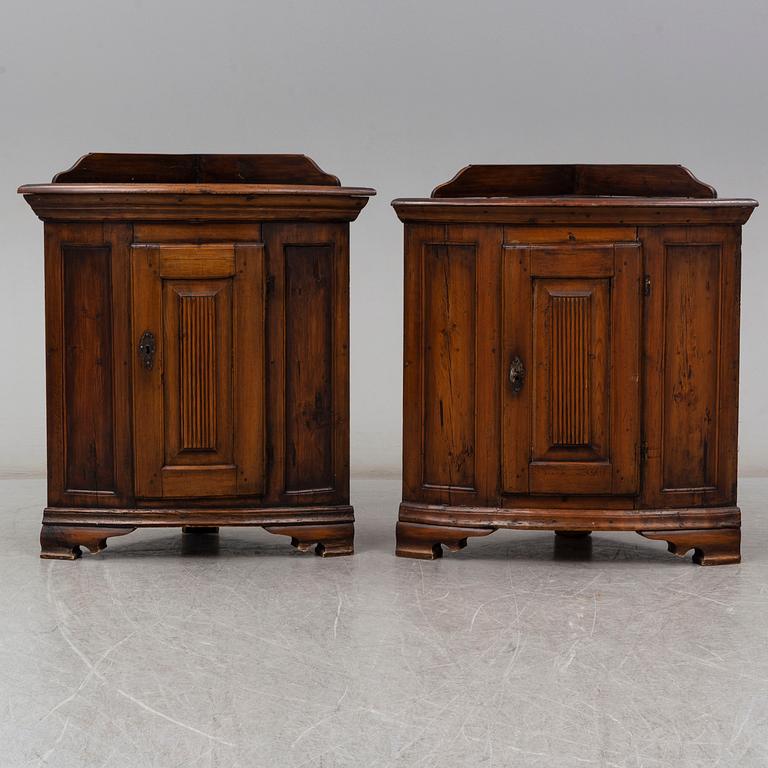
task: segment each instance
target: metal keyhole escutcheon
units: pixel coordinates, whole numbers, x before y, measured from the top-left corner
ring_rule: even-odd
[[[509,373],[509,381],[511,386],[512,392],[516,394],[520,392],[523,386],[525,375],[525,370],[523,362],[519,357],[515,356],[511,363]]]
[[[143,366],[147,370],[152,370],[154,363],[154,359],[156,348],[156,343],[154,334],[150,331],[146,329],[140,337],[138,348],[139,357]]]

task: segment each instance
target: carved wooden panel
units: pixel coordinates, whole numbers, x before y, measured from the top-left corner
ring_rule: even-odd
[[[590,389],[589,352],[591,345],[590,331],[591,295],[585,293],[581,295],[553,295],[551,301],[551,348],[552,360],[550,377],[551,405],[551,441],[553,445],[565,447],[590,445],[590,418],[589,395]]]
[[[154,332],[158,340],[155,364],[149,370],[134,360],[134,403],[135,453],[137,496],[174,497],[259,494],[264,490],[264,306],[263,247],[259,245],[177,245],[133,246],[134,337],[138,338],[146,329]]]
[[[423,338],[424,382],[423,386],[424,430],[424,451],[423,484],[436,487],[473,489],[475,485],[475,431],[476,249],[473,245],[455,244],[425,244],[423,261]]]
[[[608,452],[609,408],[611,330],[610,325],[610,279],[558,279],[534,277],[532,281],[534,344],[530,361],[532,394],[532,460],[537,461],[606,461]]]
[[[233,279],[228,277],[208,280],[172,279],[162,280],[164,372],[165,465],[216,464],[233,464],[234,431],[233,416],[234,409],[232,380],[233,356]]]
[[[181,450],[214,450],[216,443],[216,403],[217,399],[216,382],[217,365],[215,295],[195,295],[183,294],[179,296],[181,381],[180,405],[181,415]]]
[[[639,436],[638,400],[640,311],[640,249],[634,244],[611,245],[506,246],[503,273],[504,295],[504,349],[507,362],[518,356],[525,363],[525,384],[516,392],[505,377],[502,386],[502,487],[506,493],[581,493],[585,494],[630,493],[637,489]]]
[[[650,281],[650,295],[646,300],[646,360],[645,378],[647,469],[644,475],[643,501],[647,504],[676,506],[736,502],[736,444],[738,380],[738,279],[740,262],[738,229],[729,227],[671,227],[643,230],[646,247],[646,268]]]

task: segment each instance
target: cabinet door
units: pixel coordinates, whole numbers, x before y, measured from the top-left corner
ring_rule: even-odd
[[[503,338],[506,366],[502,388],[502,486],[506,493],[571,494],[632,494],[638,490],[639,450],[639,351],[641,290],[640,286],[641,254],[637,243],[609,245],[505,246],[503,260]]]
[[[136,492],[139,497],[205,497],[263,493],[264,478],[264,261],[262,244],[137,245],[132,248],[133,337],[136,345],[133,371]]]

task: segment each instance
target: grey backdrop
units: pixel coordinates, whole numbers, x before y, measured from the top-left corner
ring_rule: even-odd
[[[45,181],[87,151],[225,152],[304,152],[348,184],[376,186],[379,193],[352,227],[352,471],[397,472],[400,459],[402,291],[402,230],[388,203],[395,196],[422,196],[468,162],[681,162],[725,196],[751,196],[768,203],[768,4],[763,0],[687,0],[544,2],[407,2],[392,0],[157,2],[146,0],[46,2],[3,0],[0,8],[0,256],[3,296],[0,306],[0,472],[6,475],[44,472],[44,387],[42,225],[14,190],[20,183]],[[768,212],[759,208],[744,232],[740,445],[742,474],[768,474],[767,361]]]

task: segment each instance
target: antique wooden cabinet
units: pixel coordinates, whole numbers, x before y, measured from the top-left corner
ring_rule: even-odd
[[[341,187],[339,181],[302,155],[148,155],[90,154],[46,184],[24,186],[19,190],[45,224],[48,463],[48,505],[43,514],[42,557],[72,559],[81,555],[80,544],[98,552],[109,537],[125,534],[140,526],[185,526],[188,532],[215,532],[220,525],[259,525],[274,533],[290,536],[295,546],[327,555],[352,553],[353,516],[348,487],[348,228],[374,190]]]
[[[754,200],[717,199],[716,191],[679,166],[478,166],[465,168],[426,199],[397,199],[392,204],[405,226],[405,327],[403,496],[397,529],[397,554],[430,559],[466,545],[467,537],[487,535],[498,529],[551,529],[566,535],[585,535],[594,530],[635,531],[649,538],[666,540],[676,555],[694,549],[694,561],[704,565],[740,562],[740,513],[736,504],[740,230],[757,204]]]

